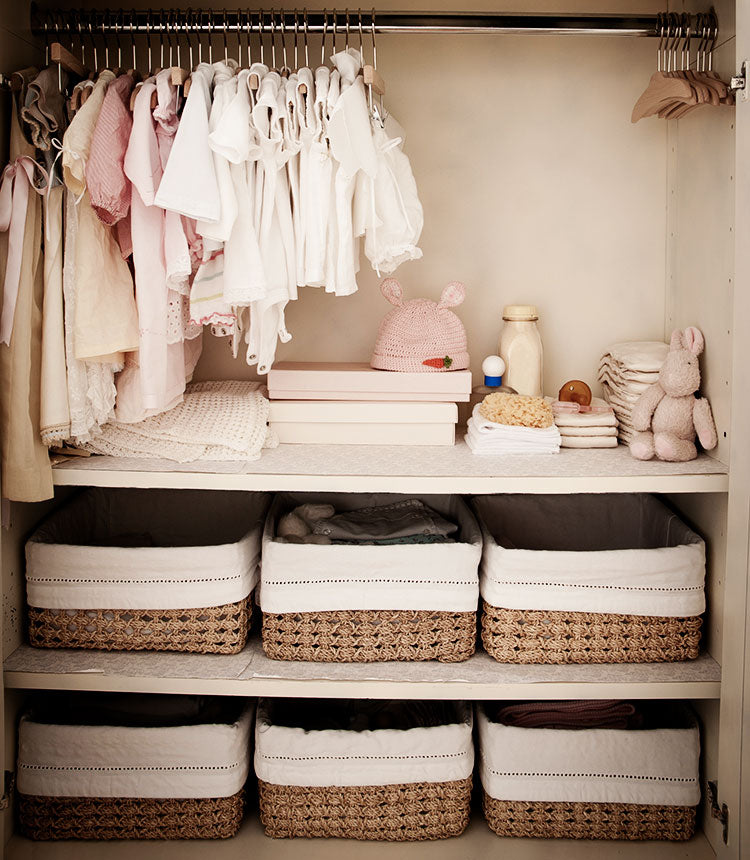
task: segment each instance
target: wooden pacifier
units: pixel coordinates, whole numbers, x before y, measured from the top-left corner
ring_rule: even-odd
[[[590,387],[584,382],[580,380],[569,380],[563,384],[558,393],[558,400],[562,402],[574,402],[582,406],[591,406],[592,394]]]

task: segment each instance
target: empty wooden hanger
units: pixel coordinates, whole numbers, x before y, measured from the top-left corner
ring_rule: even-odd
[[[670,74],[671,68],[666,68],[672,54],[664,50],[670,46],[672,37],[672,24],[660,12],[658,25],[660,36],[657,51],[657,71],[652,75],[648,85],[635,104],[631,116],[631,122],[634,123],[645,117],[654,115],[665,108],[679,104],[697,104],[697,96],[686,79]]]

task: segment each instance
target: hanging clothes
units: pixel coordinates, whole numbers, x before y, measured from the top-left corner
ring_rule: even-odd
[[[77,359],[122,365],[125,352],[138,348],[138,326],[132,277],[112,233],[99,219],[92,208],[85,180],[85,168],[89,155],[95,127],[108,85],[114,80],[114,74],[106,69],[99,76],[91,95],[74,117],[63,138],[63,177],[68,188],[76,197],[76,209],[78,216],[77,252],[75,270],[76,307],[74,327],[74,354]]]
[[[117,380],[117,397],[116,420],[121,423],[133,423],[172,408],[181,402],[187,378],[191,378],[201,345],[190,342],[186,353],[181,317],[170,326],[169,302],[177,302],[169,285],[187,281],[190,275],[190,261],[188,245],[179,215],[154,205],[155,196],[171,151],[171,143],[177,128],[175,110],[176,91],[169,81],[169,69],[142,84],[135,99],[132,128],[124,163],[124,172],[132,184],[131,221],[139,328],[139,347],[137,356],[131,357]],[[158,94],[158,106],[152,116],[151,100],[154,93]]]
[[[15,501],[34,502],[53,497],[52,473],[47,450],[40,437],[40,402],[42,311],[44,285],[42,255],[42,199],[31,184],[24,162],[33,158],[34,149],[23,137],[19,111],[25,99],[28,84],[36,75],[36,70],[27,70],[20,75],[21,86],[11,118],[10,163],[3,175],[0,198],[6,205],[10,197],[11,212],[4,211],[0,233],[0,270],[6,273],[3,286],[3,311],[11,291],[17,288],[12,317],[12,332],[8,343],[0,343],[0,451],[2,463],[2,496]],[[21,223],[16,194],[10,193],[18,182],[27,182],[28,194]],[[17,282],[8,279],[8,260],[20,259]],[[19,238],[18,222],[23,226]]]

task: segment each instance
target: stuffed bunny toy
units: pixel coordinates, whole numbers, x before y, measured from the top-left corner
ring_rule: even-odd
[[[632,424],[637,432],[630,445],[631,454],[637,459],[648,460],[654,457],[665,461],[680,462],[694,459],[697,455],[695,441],[696,433],[703,448],[709,450],[717,446],[717,435],[710,405],[707,399],[694,397],[700,386],[700,374],[698,357],[704,349],[704,337],[697,328],[689,327],[683,331],[675,330],[671,336],[670,350],[659,373],[659,380],[642,393],[635,404],[632,415]]]

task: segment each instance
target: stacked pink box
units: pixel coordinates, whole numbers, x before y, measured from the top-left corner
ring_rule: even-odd
[[[331,444],[432,445],[454,445],[458,412],[457,403],[469,401],[471,390],[471,374],[469,370],[459,370],[447,373],[394,372],[373,369],[366,363],[322,363],[280,362],[269,371],[270,423],[282,443]]]

